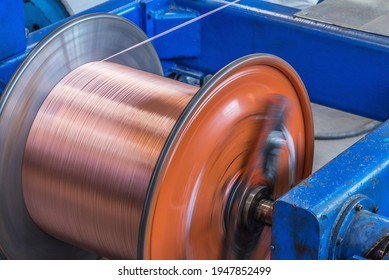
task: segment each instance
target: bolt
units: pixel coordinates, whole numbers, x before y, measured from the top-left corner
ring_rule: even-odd
[[[355,207],[356,212],[357,211],[359,211],[363,210],[363,204],[362,206],[359,202]]]
[[[378,213],[379,209],[377,206],[374,206],[372,210],[373,213]]]
[[[343,244],[344,242],[343,238],[339,237],[337,240],[336,245],[339,246]]]

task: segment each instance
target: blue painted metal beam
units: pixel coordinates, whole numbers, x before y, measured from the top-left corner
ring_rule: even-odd
[[[382,221],[381,225],[373,226],[376,230],[380,227],[387,227],[387,219],[389,215],[389,187],[387,183],[389,179],[389,120],[375,131],[358,142],[306,180],[301,183],[275,202],[273,222],[272,259],[330,259],[338,257],[350,257],[350,253],[341,253],[337,252],[336,246],[342,245],[349,229],[353,227],[352,222],[361,205],[371,212],[375,212],[379,209],[378,214],[372,213],[368,215],[377,215],[375,219],[370,219],[371,223]],[[363,234],[364,231],[360,230],[356,234]],[[380,214],[383,218],[378,218]]]
[[[189,56],[165,60],[170,65],[175,64],[203,72],[207,74],[215,72],[232,60],[250,53],[261,52],[271,53],[279,56],[291,63],[300,75],[305,83],[312,101],[331,107],[380,120],[386,120],[389,116],[389,72],[389,38],[298,18],[293,15],[297,10],[255,0],[242,0],[237,4],[200,21],[200,35],[187,34],[190,36],[200,36],[201,43]],[[202,14],[225,3],[219,0],[178,0],[174,2],[169,0],[149,0],[128,2],[128,0],[112,0],[82,13],[104,11],[121,15],[133,21],[145,30],[149,36],[153,35],[146,25],[149,9],[143,9],[141,5],[152,7],[156,10],[165,10],[175,5],[183,9],[188,9]],[[0,79],[7,81],[26,54],[22,53],[0,64]],[[188,46],[177,44],[180,39],[177,35],[172,43],[169,37],[159,39],[158,44],[171,47],[170,52],[187,53]],[[63,22],[61,22],[31,34],[28,43],[28,49],[55,27]],[[188,29],[188,33],[195,31]],[[193,52],[200,55],[193,56]]]
[[[23,1],[0,1],[0,64],[1,66],[1,61],[14,55],[20,53],[24,51],[26,47],[26,39],[24,23],[24,18]],[[0,65],[0,95],[9,79],[8,76],[4,77],[1,76],[2,70]],[[11,59],[11,62],[6,62],[9,64],[15,64]],[[16,62],[17,64],[20,62]]]
[[[306,85],[309,94],[312,101],[331,107],[380,120],[385,120],[389,118],[389,53],[389,38],[298,18],[294,16],[296,10],[254,0],[241,0],[238,4],[207,18],[202,21],[202,37],[201,56],[197,59],[185,59],[179,62],[184,66],[193,68],[208,73],[213,73],[232,60],[247,54],[257,52],[272,53],[288,61],[297,71]],[[226,2],[218,0],[200,1],[176,0],[177,5],[188,7],[198,11],[202,14]]]
[[[0,61],[4,59],[20,52],[24,50],[26,46],[26,39],[24,23],[24,18],[23,1],[0,1]]]

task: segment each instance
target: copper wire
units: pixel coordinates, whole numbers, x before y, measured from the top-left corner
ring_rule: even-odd
[[[46,232],[57,238],[109,258],[135,259],[137,255],[138,232],[147,189],[156,161],[173,126],[189,101],[198,88],[124,66],[108,62],[95,62],[81,66],[66,76],[51,92],[42,105],[33,123],[26,144],[22,170],[23,192],[27,208],[33,220]]]

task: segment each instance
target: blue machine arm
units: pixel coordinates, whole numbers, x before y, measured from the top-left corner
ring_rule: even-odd
[[[374,246],[389,236],[389,205],[387,201],[389,194],[389,186],[387,182],[389,178],[389,122],[386,122],[378,129],[354,145],[331,162],[276,201],[273,220],[272,258],[277,259],[351,259],[355,256],[365,257]]]

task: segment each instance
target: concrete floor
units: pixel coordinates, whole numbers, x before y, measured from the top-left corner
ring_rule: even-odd
[[[313,110],[315,134],[320,133],[330,133],[354,130],[364,126],[372,121],[372,120],[362,117],[336,110],[315,104],[312,104],[312,110]],[[340,140],[315,140],[315,147],[313,171],[317,170],[341,153],[353,144],[363,137],[363,135],[359,136]]]

